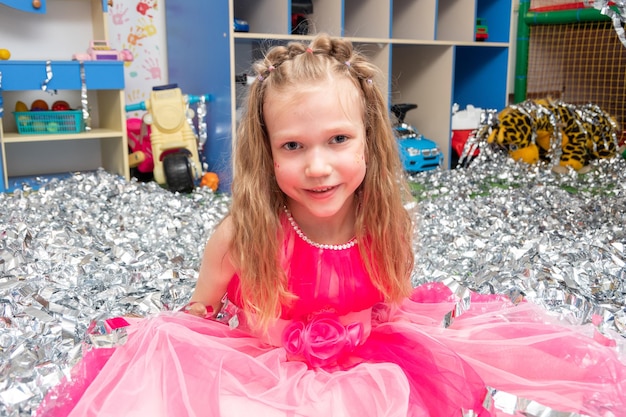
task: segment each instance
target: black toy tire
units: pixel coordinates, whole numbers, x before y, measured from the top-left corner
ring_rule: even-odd
[[[170,191],[175,192],[187,193],[192,191],[194,189],[194,185],[192,165],[192,161],[186,153],[182,152],[167,154],[162,160],[167,187]]]

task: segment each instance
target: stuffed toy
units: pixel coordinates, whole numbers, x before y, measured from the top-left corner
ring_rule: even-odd
[[[570,168],[578,172],[587,171],[590,160],[602,158],[612,158],[617,154],[618,140],[621,131],[616,121],[597,105],[589,104],[578,106],[547,98],[535,100],[527,100],[519,104],[508,106],[495,117],[491,118],[490,125],[479,130],[479,134],[486,136],[486,141],[506,150],[513,159],[533,164],[543,161],[556,163],[553,170],[557,172],[567,172]]]

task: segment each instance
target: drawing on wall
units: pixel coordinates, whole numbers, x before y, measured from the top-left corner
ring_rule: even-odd
[[[134,104],[146,100],[153,86],[168,84],[165,30],[165,8],[156,0],[116,0],[109,11],[109,34],[111,46],[117,49],[129,49],[133,56],[133,61],[125,63],[125,98],[126,104]],[[141,117],[140,112],[134,112],[127,117]]]

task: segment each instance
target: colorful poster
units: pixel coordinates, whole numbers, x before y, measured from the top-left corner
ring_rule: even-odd
[[[153,86],[168,84],[166,45],[165,28],[165,8],[162,1],[152,0],[115,0],[109,10],[109,37],[111,46],[116,49],[128,49],[133,54],[133,61],[125,63],[125,80],[126,104],[135,104],[147,99]],[[144,112],[130,112],[127,117],[140,117]]]

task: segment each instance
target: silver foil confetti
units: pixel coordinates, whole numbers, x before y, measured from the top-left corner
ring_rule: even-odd
[[[49,388],[57,384],[81,357],[84,349],[115,346],[125,341],[126,333],[123,328],[108,330],[102,326],[108,318],[142,316],[181,308],[189,299],[194,286],[205,241],[229,208],[229,196],[215,194],[207,188],[198,188],[190,194],[174,194],[153,183],[127,182],[123,178],[100,171],[74,174],[70,179],[46,182],[37,190],[17,190],[12,194],[0,194],[0,416],[31,416]]]
[[[601,12],[601,14],[608,16],[611,20],[615,31],[621,43],[626,47],[626,33],[624,29],[624,23],[626,23],[626,2],[622,0],[587,0],[587,4],[593,7]],[[612,9],[611,6],[615,7],[617,11]]]
[[[53,77],[52,64],[52,62],[48,60],[45,64],[46,79],[43,80],[40,87],[42,91],[47,92],[49,87],[48,85],[51,81]],[[56,90],[52,90],[48,92],[52,93],[50,94],[56,94]]]
[[[79,66],[81,86],[81,91],[80,95],[81,99],[81,106],[82,118],[84,122],[84,128],[88,133],[91,129],[91,115],[88,100],[86,78],[84,62],[79,60]]]
[[[197,103],[195,112],[191,111],[187,111],[187,121],[197,139],[198,149],[198,153],[200,157],[203,170],[208,170],[208,165],[205,160],[204,153],[204,148],[208,135],[207,125],[206,121],[207,111],[206,107],[207,103],[207,95],[201,95]],[[197,129],[194,121],[194,115],[197,123]],[[191,107],[188,103],[188,110]]]
[[[416,263],[413,279],[415,285],[434,280],[442,281],[454,292],[458,300],[456,307],[443,318],[442,326],[446,327],[471,306],[466,289],[485,294],[506,294],[514,303],[525,298],[545,308],[549,313],[567,323],[576,325],[589,324],[602,335],[615,341],[621,358],[626,361],[626,230],[626,161],[620,156],[610,159],[592,161],[590,173],[555,174],[546,163],[531,165],[515,162],[503,152],[478,139],[466,144],[465,155],[471,155],[473,149],[478,148],[481,153],[469,163],[467,168],[421,173],[410,177],[414,195],[419,202],[417,239],[415,247]],[[580,415],[555,410],[524,398],[493,390],[495,407],[512,415],[563,417]]]
[[[528,165],[512,161],[508,156],[481,143],[480,154],[468,168],[417,174],[412,177],[414,194],[419,201],[419,225],[414,284],[436,279],[445,282],[452,279],[462,286],[483,293],[504,293],[516,298],[521,294],[549,310],[567,322],[581,324],[597,321],[599,331],[613,338],[623,335],[626,303],[625,231],[626,217],[626,162],[622,157],[592,161],[592,170],[586,174],[554,174],[546,164]],[[463,298],[455,313],[460,314],[465,308]]]

